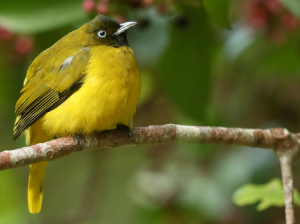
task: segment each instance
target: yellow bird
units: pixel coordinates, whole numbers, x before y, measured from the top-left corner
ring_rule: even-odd
[[[120,23],[103,15],[97,15],[93,20],[65,36],[52,46],[41,53],[33,62],[28,69],[20,97],[16,104],[17,119],[14,128],[14,141],[25,131],[27,145],[32,145],[50,140],[54,137],[69,136],[80,134],[90,134],[95,131],[101,131],[109,129],[114,129],[119,125],[124,125],[132,127],[132,117],[135,112],[141,89],[141,80],[138,65],[132,49],[129,47],[126,36],[126,31],[137,23],[135,22]],[[43,184],[47,162],[40,162],[30,166],[28,189],[28,205],[30,213],[37,213],[41,211],[43,192]]]

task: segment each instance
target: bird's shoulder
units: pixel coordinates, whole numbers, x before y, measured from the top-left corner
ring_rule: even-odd
[[[91,56],[90,53],[90,48],[86,46],[79,47],[71,49],[66,48],[61,50],[49,48],[41,53],[32,63],[29,68],[27,72],[23,90],[20,92],[24,92],[25,89],[31,88],[31,83],[40,82],[52,89],[61,92],[68,88],[82,76],[85,70],[89,60]]]

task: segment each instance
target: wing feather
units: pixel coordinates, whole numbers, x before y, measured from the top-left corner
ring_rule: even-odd
[[[32,64],[28,70],[27,77],[31,77],[24,82],[25,85],[21,91],[21,95],[16,105],[17,120],[14,127],[14,135],[13,139],[15,140],[30,126],[45,114],[54,109],[62,103],[83,85],[85,74],[85,69],[90,58],[89,49],[85,47],[66,58],[61,57],[58,55],[54,65],[51,61],[48,63],[44,63],[44,67],[40,68],[36,62],[41,56],[41,61],[49,55],[49,50],[44,51]]]

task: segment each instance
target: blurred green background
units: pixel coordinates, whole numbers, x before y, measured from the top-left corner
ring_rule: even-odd
[[[134,120],[134,126],[159,125],[169,123],[197,125],[253,128],[285,127],[294,132],[299,132],[300,120],[300,21],[300,2],[296,0],[223,0],[111,0],[107,1],[77,0],[0,0],[0,138],[1,150],[11,150],[25,145],[23,136],[13,143],[12,132],[15,117],[14,108],[28,67],[35,57],[66,34],[89,21],[98,13],[105,14],[122,22],[135,20],[139,24],[128,32],[128,39],[138,61],[143,82],[143,90]],[[276,177],[281,178],[279,163],[272,150],[240,147],[187,144],[172,144],[153,147],[130,147],[95,150],[76,154],[51,162],[47,167],[42,212],[36,215],[29,214],[27,207],[27,191],[28,167],[0,171],[0,223],[51,223],[156,224],[182,224],[219,223],[223,224],[248,223],[284,223],[284,207],[271,207],[261,212],[256,211],[256,205],[238,207],[232,201],[232,196],[236,189],[247,183],[264,184]],[[300,188],[299,162],[294,164],[295,188]],[[300,210],[296,206],[296,219],[300,218],[297,214]]]

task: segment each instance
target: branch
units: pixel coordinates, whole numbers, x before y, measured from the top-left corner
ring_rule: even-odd
[[[274,150],[279,158],[282,171],[286,210],[286,224],[295,224],[294,212],[293,191],[293,183],[291,166],[293,157],[298,153],[300,146],[300,133],[294,134],[282,128],[260,129],[250,129],[234,128],[214,127],[188,126],[169,124],[168,125],[133,128],[131,137],[123,130],[118,129],[105,131],[84,137],[79,142],[76,138],[70,137],[65,137],[31,146],[9,151],[4,151],[0,153],[0,170],[23,166],[43,161],[51,161],[70,154],[80,151],[103,148],[110,148],[123,146],[146,145],[156,145],[164,143],[172,143],[176,142],[185,143],[205,143],[231,145],[239,145],[272,149]]]
[[[292,166],[292,160],[298,151],[299,147],[298,143],[299,139],[295,139],[295,142],[289,140],[290,138],[289,133],[285,130],[281,129],[280,133],[277,131],[273,131],[274,138],[277,138],[277,142],[275,145],[274,150],[279,158],[281,169],[282,175],[282,179],[284,191],[285,205],[286,224],[295,224],[294,207],[293,187]]]
[[[294,205],[293,188],[292,167],[292,152],[285,152],[283,153],[277,153],[277,154],[279,158],[281,167],[284,192],[285,204],[285,206],[286,224],[293,224],[295,223],[294,210]]]
[[[167,125],[133,128],[132,133],[132,139],[125,131],[117,129],[100,132],[93,135],[81,138],[82,146],[74,137],[64,137],[47,142],[34,145],[29,147],[25,147],[9,151],[4,151],[0,153],[0,170],[23,166],[43,161],[51,161],[76,152],[99,148],[110,148],[123,146],[146,145],[156,145],[164,143],[172,143],[176,142],[185,143],[205,143],[231,145],[240,145],[252,147],[269,148],[275,148],[283,141],[293,147],[294,152],[299,150],[299,144],[300,134],[294,134],[290,133],[285,129],[280,128],[266,129],[250,129],[234,128],[214,127],[192,126],[188,126],[169,124]]]

